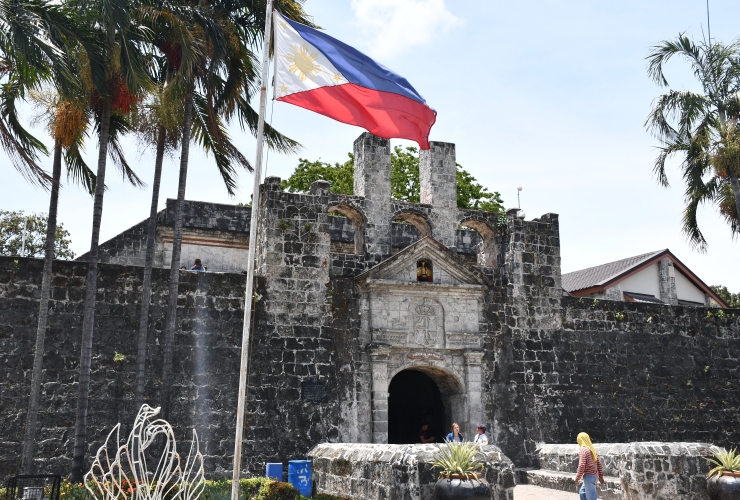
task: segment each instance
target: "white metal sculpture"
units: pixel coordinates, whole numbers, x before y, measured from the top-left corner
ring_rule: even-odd
[[[122,446],[119,439],[120,423],[115,426],[99,450],[90,470],[85,476],[85,486],[96,500],[197,500],[203,492],[205,484],[204,480],[203,457],[199,450],[199,442],[195,429],[186,462],[183,467],[176,447],[176,442],[173,430],[169,423],[162,419],[151,420],[160,412],[160,407],[152,408],[144,403],[137,415],[133,428],[126,442]],[[158,457],[150,447],[155,444],[162,449]],[[109,447],[115,446],[115,452],[109,452]]]

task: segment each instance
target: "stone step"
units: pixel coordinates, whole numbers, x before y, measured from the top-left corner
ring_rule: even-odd
[[[555,490],[571,492],[577,492],[580,488],[574,483],[575,473],[528,468],[518,468],[516,476],[518,484],[524,484],[533,485]],[[622,500],[623,496],[620,479],[616,477],[604,476],[605,484],[598,484],[599,500]]]

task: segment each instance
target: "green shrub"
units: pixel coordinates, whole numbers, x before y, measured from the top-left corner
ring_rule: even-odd
[[[302,498],[297,490],[290,483],[278,482],[265,477],[240,479],[240,489],[239,500],[298,500]],[[219,480],[206,480],[204,491],[199,500],[231,500],[231,480],[221,479]],[[60,500],[95,500],[82,483],[72,483],[65,479],[62,483],[60,489]],[[321,494],[313,498],[320,500],[350,500],[332,495]],[[0,499],[4,498],[5,489],[0,489]]]
[[[63,479],[60,488],[60,500],[94,500],[92,496],[82,483],[73,483],[66,479]]]
[[[229,500],[231,497],[231,480],[223,479],[218,480],[207,480],[205,483],[205,488],[200,500]],[[261,488],[266,484],[273,481],[265,477],[242,479],[241,478],[239,500],[263,500],[264,496],[260,496]]]
[[[259,489],[259,496],[254,500],[300,500],[300,495],[297,489],[293,487],[290,483],[284,482],[268,481]]]

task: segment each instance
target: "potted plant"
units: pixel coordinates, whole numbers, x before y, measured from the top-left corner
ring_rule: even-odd
[[[456,442],[448,442],[443,445],[438,445],[438,452],[435,457],[432,467],[441,469],[438,480],[435,485],[433,497],[434,500],[487,500],[491,498],[490,488],[485,479],[480,479],[480,473],[484,468],[482,461],[478,458],[479,452],[478,446],[474,443]]]
[[[740,454],[736,454],[736,449],[729,451],[723,449],[714,453],[712,458],[706,459],[715,466],[709,471],[708,476],[707,488],[712,500],[740,500]]]

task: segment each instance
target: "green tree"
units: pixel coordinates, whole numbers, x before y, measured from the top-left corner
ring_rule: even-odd
[[[731,293],[725,286],[719,285],[713,285],[709,287],[731,308],[740,308],[740,293]]]
[[[407,147],[404,149],[397,145],[391,155],[391,194],[394,199],[402,200],[414,203],[420,203],[420,179],[418,149],[415,147]]]
[[[46,243],[49,218],[46,214],[31,214],[27,215],[22,211],[10,211],[0,210],[0,255],[9,256],[35,257],[37,258],[44,257]],[[72,260],[76,254],[70,249],[71,242],[69,238],[69,233],[60,222],[56,226],[54,246],[54,258],[59,259]],[[21,256],[21,250],[23,245],[24,223],[26,224],[25,235],[25,252]]]
[[[339,194],[353,194],[354,184],[354,158],[350,152],[348,161],[332,165],[319,160],[315,161],[300,159],[298,166],[288,179],[281,181],[282,188],[291,192],[307,192],[311,183],[317,180],[324,180],[332,183],[330,191]],[[393,198],[418,204],[420,198],[419,162],[418,149],[414,147],[403,148],[396,146],[391,154],[391,191]],[[504,213],[504,203],[499,192],[491,192],[485,187],[478,183],[475,177],[457,164],[457,204],[458,208],[479,210]]]
[[[660,184],[667,187],[666,160],[675,155],[682,157],[680,166],[685,186],[685,207],[682,220],[682,229],[692,244],[701,251],[706,251],[707,243],[698,225],[697,208],[704,203],[718,204],[721,213],[730,225],[731,234],[736,235],[740,229],[740,131],[737,126],[740,112],[740,42],[730,44],[694,42],[682,33],[675,40],[665,41],[653,47],[648,57],[648,75],[660,86],[670,86],[664,74],[664,67],[672,57],[678,56],[688,61],[694,75],[702,87],[700,92],[673,89],[657,98],[645,125],[662,144],[653,168]]]
[[[282,181],[281,186],[283,190],[287,190],[291,192],[307,192],[312,182],[319,180],[324,180],[331,183],[330,191],[337,194],[353,194],[354,184],[354,162],[353,155],[349,153],[349,159],[343,163],[336,163],[332,165],[319,160],[311,161],[301,158],[299,162],[298,166],[288,179]]]

